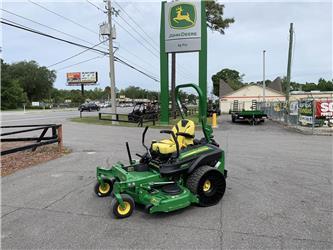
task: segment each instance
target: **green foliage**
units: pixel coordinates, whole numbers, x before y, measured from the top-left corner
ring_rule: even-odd
[[[290,90],[293,91],[304,91],[308,92],[317,90],[318,91],[333,91],[333,80],[326,80],[322,78],[320,78],[317,84],[312,82],[308,82],[304,84],[299,83],[290,81]],[[286,92],[286,88],[287,84],[286,77],[284,77],[282,81],[282,84],[283,92]]]
[[[242,83],[242,79],[243,75],[241,75],[238,71],[226,68],[218,72],[214,75],[212,76],[213,86],[213,94],[217,96],[219,96],[219,87],[220,79],[221,79],[228,83],[229,85],[232,89],[236,90],[240,88],[245,84]]]
[[[224,5],[219,3],[218,2],[214,0],[209,0],[211,1],[206,1],[206,9],[207,25],[212,31],[216,31],[222,34],[224,34],[225,29],[227,28],[235,21],[234,18],[223,18]]]
[[[22,104],[27,102],[27,97],[19,83],[18,80],[2,80],[1,83],[1,108],[2,110],[7,109],[15,109],[23,106],[24,105]]]
[[[1,109],[14,109],[18,107],[22,107],[22,104],[33,101],[39,101],[50,97],[51,92],[53,89],[53,82],[55,81],[56,75],[54,71],[50,71],[45,67],[41,67],[34,61],[24,61],[16,63],[10,64],[5,63],[1,59],[1,87],[2,85],[1,94]]]
[[[135,99],[143,99],[158,100],[159,93],[156,91],[148,91],[148,90],[133,86],[130,86],[126,88],[121,90],[120,89],[119,95],[124,95],[128,98]]]
[[[2,59],[1,62],[1,108],[2,110],[7,109],[15,109],[23,106],[23,103],[27,102],[27,97],[19,83],[17,79],[12,79],[10,73],[9,75],[8,69],[11,65],[4,63]]]
[[[44,98],[49,98],[56,76],[55,71],[50,71],[45,67],[41,67],[34,61],[24,61],[16,63],[10,65],[6,69],[12,80],[17,80],[20,85],[23,89],[27,96],[30,102],[33,101],[38,101]]]

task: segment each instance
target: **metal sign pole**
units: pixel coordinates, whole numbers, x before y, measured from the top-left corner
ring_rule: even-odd
[[[161,16],[160,37],[160,103],[161,107],[160,122],[163,125],[168,125],[169,123],[169,98],[168,77],[168,55],[165,51],[165,7],[166,1],[162,1]]]
[[[201,49],[199,52],[199,86],[201,89],[203,96],[204,103],[202,104],[203,106],[204,113],[200,113],[200,117],[206,120],[207,118],[207,35],[206,14],[205,1],[201,1]]]
[[[160,72],[161,90],[160,97],[161,111],[160,122],[165,125],[169,123],[169,85],[168,62],[168,53],[196,52],[199,51],[199,86],[203,94],[203,103],[200,105],[204,108],[200,112],[200,117],[206,120],[207,106],[207,29],[206,20],[205,1],[197,2],[184,2],[180,1],[170,2],[163,1],[161,11],[160,44]]]

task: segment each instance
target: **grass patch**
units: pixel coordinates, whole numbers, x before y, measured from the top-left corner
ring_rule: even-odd
[[[88,117],[83,117],[81,118],[77,117],[69,119],[73,122],[75,122],[89,124],[101,125],[110,126],[117,126],[134,127],[138,127],[138,123],[119,122],[116,124],[112,124],[112,121],[104,120],[99,120],[98,116],[92,116]],[[154,127],[152,122],[150,122],[144,123],[143,126],[149,126],[152,128],[158,128],[156,129],[170,127],[176,124],[176,123],[182,118],[178,117],[176,119],[170,118],[169,125],[168,126],[162,125],[157,120]],[[198,118],[197,116],[189,116],[185,118],[191,120],[197,125],[199,125]],[[119,119],[126,120],[127,120],[127,115],[119,115]],[[211,124],[211,117],[207,118],[207,124]],[[103,118],[111,118],[111,116],[103,115]]]

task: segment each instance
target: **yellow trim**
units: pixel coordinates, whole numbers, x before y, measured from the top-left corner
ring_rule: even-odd
[[[111,187],[109,183],[104,183],[104,185],[99,185],[99,188],[98,189],[101,194],[107,194],[110,190]]]
[[[129,202],[125,201],[123,202],[124,204],[124,208],[121,208],[123,207],[119,204],[117,208],[117,212],[121,215],[127,215],[129,212],[131,208],[131,204]]]
[[[210,180],[206,180],[204,183],[203,187],[203,191],[206,192],[208,192],[211,188],[212,184],[211,184]]]
[[[200,153],[210,149],[208,146],[206,146],[196,149],[190,151],[180,155],[180,159],[182,159],[197,153]]]

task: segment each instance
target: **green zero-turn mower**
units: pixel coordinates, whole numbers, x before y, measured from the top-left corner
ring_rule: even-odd
[[[153,141],[150,147],[145,145],[145,137],[148,127],[144,129],[142,137],[142,143],[146,151],[143,155],[136,154],[141,158],[137,160],[132,159],[128,143],[126,144],[129,160],[129,166],[119,162],[115,164],[109,169],[97,167],[97,182],[95,188],[95,193],[100,197],[105,197],[111,195],[113,198],[111,204],[112,210],[116,218],[124,218],[129,217],[132,213],[136,203],[143,204],[149,213],[164,212],[168,212],[184,208],[192,204],[196,204],[200,206],[211,206],[216,204],[220,201],[224,194],[226,186],[226,180],[227,172],[224,168],[225,163],[224,152],[213,138],[211,126],[206,124],[203,96],[201,90],[197,85],[191,84],[184,84],[176,87],[176,92],[177,104],[182,114],[182,118],[172,130],[162,130],[161,133],[167,134],[169,138],[159,141]],[[195,89],[199,96],[199,105],[201,117],[200,116],[204,138],[199,140],[194,137],[195,129],[195,125],[193,121],[185,119],[179,97],[179,89],[187,87],[191,87]]]

